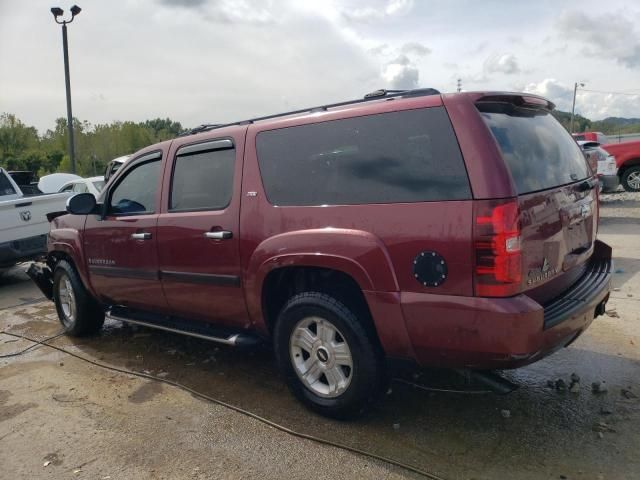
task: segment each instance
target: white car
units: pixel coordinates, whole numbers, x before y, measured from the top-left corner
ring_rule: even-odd
[[[67,193],[92,193],[97,198],[105,184],[104,177],[100,176],[74,179],[65,183],[59,190],[60,193],[66,192]]]
[[[47,214],[66,210],[66,202],[69,195],[61,193],[25,195],[19,187],[4,169],[0,168],[0,272],[22,261],[33,259],[46,252],[46,243],[49,230],[49,222]]]
[[[619,185],[619,178],[617,174],[617,169],[615,157],[609,154],[607,151],[600,147],[600,143],[593,141],[580,141],[579,139],[578,143],[583,151],[592,169],[597,175],[601,185],[603,193],[616,191]]]

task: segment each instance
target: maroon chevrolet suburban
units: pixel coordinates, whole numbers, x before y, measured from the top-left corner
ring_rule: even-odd
[[[66,214],[52,215],[46,266],[33,266],[31,276],[55,304],[62,325],[70,336],[94,333],[108,318],[239,346],[271,339],[280,369],[294,394],[313,409],[328,416],[345,417],[361,412],[384,387],[386,359],[408,359],[420,365],[474,370],[507,369],[531,363],[574,341],[604,309],[609,296],[612,263],[610,247],[596,239],[598,216],[597,182],[575,141],[550,114],[555,105],[541,97],[516,93],[440,93],[431,88],[409,91],[378,91],[358,100],[221,125],[203,125],[173,140],[153,145],[136,153],[115,173],[97,200],[89,193],[69,198]]]

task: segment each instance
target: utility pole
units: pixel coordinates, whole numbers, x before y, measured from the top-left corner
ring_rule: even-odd
[[[462,82],[461,78],[458,78],[457,81],[457,92],[461,92],[462,88]]]
[[[75,5],[70,9],[72,16],[70,20],[59,21],[58,18],[64,14],[64,11],[58,7],[50,8],[56,22],[62,25],[63,55],[64,61],[66,96],[67,118],[67,122],[69,145],[69,153],[72,173],[76,173],[76,160],[72,110],[71,97],[68,48],[67,31],[67,24],[72,22],[76,15],[80,13],[81,8]]]
[[[573,125],[574,127],[575,106],[576,98],[578,86],[583,87],[585,86],[585,84],[576,82],[574,85],[573,99],[572,106],[570,125],[570,133],[574,133],[574,132]]]

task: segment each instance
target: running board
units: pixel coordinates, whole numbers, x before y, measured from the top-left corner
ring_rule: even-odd
[[[208,332],[205,330],[213,330],[213,328],[193,325],[193,329],[186,326],[178,326],[177,322],[161,321],[150,321],[123,315],[119,313],[114,313],[110,310],[105,313],[105,318],[150,328],[188,336],[206,340],[226,345],[241,347],[258,345],[260,341],[259,337],[244,333],[221,333]]]

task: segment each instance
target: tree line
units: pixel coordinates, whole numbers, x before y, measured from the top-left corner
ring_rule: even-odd
[[[574,124],[573,128],[574,132],[581,132],[588,131],[601,132],[607,135],[614,135],[636,133],[640,133],[640,120],[636,119],[628,119],[611,117],[603,120],[593,121],[576,113],[574,117]],[[569,131],[570,125],[571,113],[558,110],[554,110],[553,114],[560,123]]]
[[[114,158],[131,153],[151,144],[173,138],[183,131],[181,124],[170,119],[155,119],[137,123],[129,121],[95,125],[73,118],[73,124],[76,148],[76,173],[84,177],[102,175],[108,162]],[[40,134],[35,127],[26,125],[13,114],[4,113],[0,115],[0,166],[8,170],[27,170],[35,172],[40,176],[56,172],[71,172],[70,159],[68,155],[68,132],[66,119],[58,118],[53,129],[47,130],[44,134]]]

